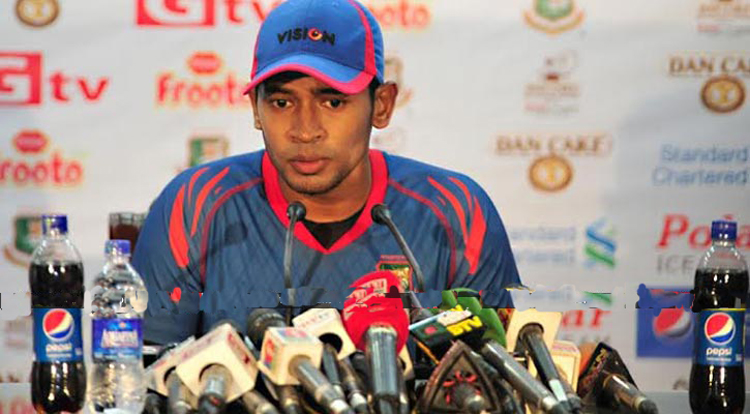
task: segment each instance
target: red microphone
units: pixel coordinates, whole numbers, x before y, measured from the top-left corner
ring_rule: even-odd
[[[344,325],[352,341],[358,349],[365,351],[371,370],[370,380],[373,403],[376,407],[376,411],[382,414],[399,412],[400,404],[400,388],[397,355],[403,349],[408,337],[408,319],[401,299],[398,279],[391,272],[379,271],[364,276],[350,285],[356,289],[344,303],[343,316]]]

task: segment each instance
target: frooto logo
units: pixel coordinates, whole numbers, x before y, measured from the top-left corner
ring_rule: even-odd
[[[548,34],[555,35],[571,30],[580,25],[584,18],[584,12],[577,5],[575,0],[531,0],[533,3],[532,7],[524,12],[524,18],[527,24],[533,28],[544,32]]]
[[[750,55],[731,53],[687,53],[669,56],[669,75],[678,78],[707,78],[700,90],[700,100],[706,108],[715,113],[724,114],[733,112],[742,107],[746,97],[746,90],[742,78],[750,77]]]
[[[211,109],[227,108],[250,109],[251,103],[247,96],[242,94],[244,83],[238,81],[238,76],[233,72],[225,69],[221,59],[215,52],[196,52],[189,57],[186,62],[190,75],[186,77],[179,77],[172,72],[165,72],[158,75],[156,83],[156,103],[158,107],[168,108]]]
[[[542,67],[539,71],[538,79],[526,85],[525,92],[525,110],[532,113],[543,114],[563,114],[578,112],[578,99],[580,95],[580,86],[571,80],[572,71],[577,67],[577,54],[573,51],[566,51],[558,54],[545,57]]]
[[[708,34],[717,34],[742,35],[750,33],[750,1],[746,0],[702,0],[699,5],[697,16],[697,28],[698,32]]]
[[[606,218],[601,218],[590,225],[586,227],[585,234],[586,238],[584,247],[584,251],[586,258],[585,265],[590,268],[596,266],[603,266],[612,269],[616,266],[615,253],[617,246],[614,238],[616,234],[614,227],[607,222]]]
[[[19,20],[26,25],[36,28],[44,27],[55,21],[59,14],[59,5],[57,0],[17,0],[16,5],[16,14]]]
[[[42,231],[41,216],[34,214],[20,214],[13,218],[13,228],[14,234],[12,242],[3,246],[3,253],[6,259],[13,264],[23,268],[28,268],[33,251],[41,239],[42,235]]]
[[[535,189],[548,193],[558,192],[565,189],[572,182],[574,174],[573,166],[567,157],[578,157],[601,158],[610,157],[612,149],[612,137],[608,134],[601,131],[591,133],[559,133],[539,134],[521,133],[501,134],[496,138],[495,147],[496,154],[500,156],[525,156],[534,157],[528,172],[529,181]]]
[[[694,273],[701,252],[705,251],[711,245],[710,220],[701,221],[697,223],[686,214],[670,213],[664,216],[662,225],[658,234],[656,242],[657,259],[656,266],[657,274],[667,276],[688,276]],[[737,248],[745,251],[750,250],[750,225],[739,223],[736,244]],[[733,220],[733,215],[728,214],[723,217],[729,220]]]
[[[737,330],[733,319],[727,313],[720,312],[712,315],[705,320],[704,331],[705,336],[713,345],[720,346],[724,346],[731,342],[735,335]]]
[[[75,321],[71,314],[66,309],[54,309],[46,313],[43,319],[43,332],[52,342],[62,342],[68,340],[75,330]]]
[[[5,157],[0,150],[0,188],[7,186],[26,187],[24,186],[45,187],[51,186],[58,187],[73,187],[81,184],[84,177],[84,169],[82,163],[77,160],[66,159],[58,148],[47,152],[49,145],[49,138],[39,130],[23,130],[16,134],[12,140],[14,148],[19,154],[17,158]]]
[[[160,28],[210,28],[222,25],[238,26],[253,22],[258,23],[264,21],[268,14],[280,4],[283,0],[136,0],[136,22],[137,26]],[[431,24],[431,0],[370,0],[363,2],[379,22],[384,30],[395,29],[423,29]]]
[[[71,76],[62,71],[58,70],[51,72],[47,77],[43,70],[43,54],[36,52],[6,52],[0,51],[0,106],[28,106],[41,105],[45,98],[42,93],[43,87],[49,87],[51,94],[48,98],[57,103],[66,103],[72,101],[99,102],[109,83],[109,79],[105,77],[95,80],[80,76]]]

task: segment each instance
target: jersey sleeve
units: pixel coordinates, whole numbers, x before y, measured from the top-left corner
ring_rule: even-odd
[[[184,230],[187,225],[183,208],[185,193],[185,187],[173,181],[154,202],[141,229],[133,256],[133,265],[143,279],[149,295],[148,306],[144,316],[143,334],[145,341],[160,344],[164,344],[181,341],[192,335],[197,334],[199,319],[199,303],[201,288],[201,283],[196,264],[188,260],[191,240],[184,236]]]
[[[481,297],[485,306],[496,308],[513,307],[512,297],[506,288],[512,285],[520,284],[520,279],[507,234],[499,214],[489,197],[481,187],[468,177],[460,175],[443,180],[441,191],[454,212],[451,216],[458,247],[456,275],[449,284],[449,288],[464,287],[481,292]]]

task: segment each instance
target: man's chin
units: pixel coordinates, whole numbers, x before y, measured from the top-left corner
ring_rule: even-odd
[[[314,176],[298,176],[290,179],[285,179],[287,186],[297,193],[308,195],[319,195],[327,193],[336,187],[337,183],[331,179],[325,179],[324,177]]]

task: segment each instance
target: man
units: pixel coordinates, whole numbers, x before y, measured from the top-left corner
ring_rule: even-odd
[[[174,179],[155,201],[141,232],[133,263],[144,277],[150,298],[144,326],[145,340],[158,343],[177,341],[211,327],[218,319],[231,318],[244,328],[246,315],[254,307],[277,307],[280,298],[287,303],[287,292],[283,276],[283,254],[289,202],[300,201],[306,208],[306,218],[294,227],[293,281],[297,306],[328,302],[339,305],[351,282],[374,270],[392,270],[407,287],[415,288],[414,275],[388,228],[372,222],[371,208],[378,203],[386,204],[425,274],[425,290],[437,294],[444,289],[461,286],[481,290],[486,305],[508,307],[513,305],[505,286],[520,282],[502,220],[485,192],[467,176],[369,149],[371,127],[384,128],[389,124],[398,91],[396,83],[385,82],[381,29],[369,11],[354,0],[287,0],[269,14],[258,35],[251,79],[247,92],[253,104],[255,128],[262,131],[266,150],[232,157],[187,170]]]

